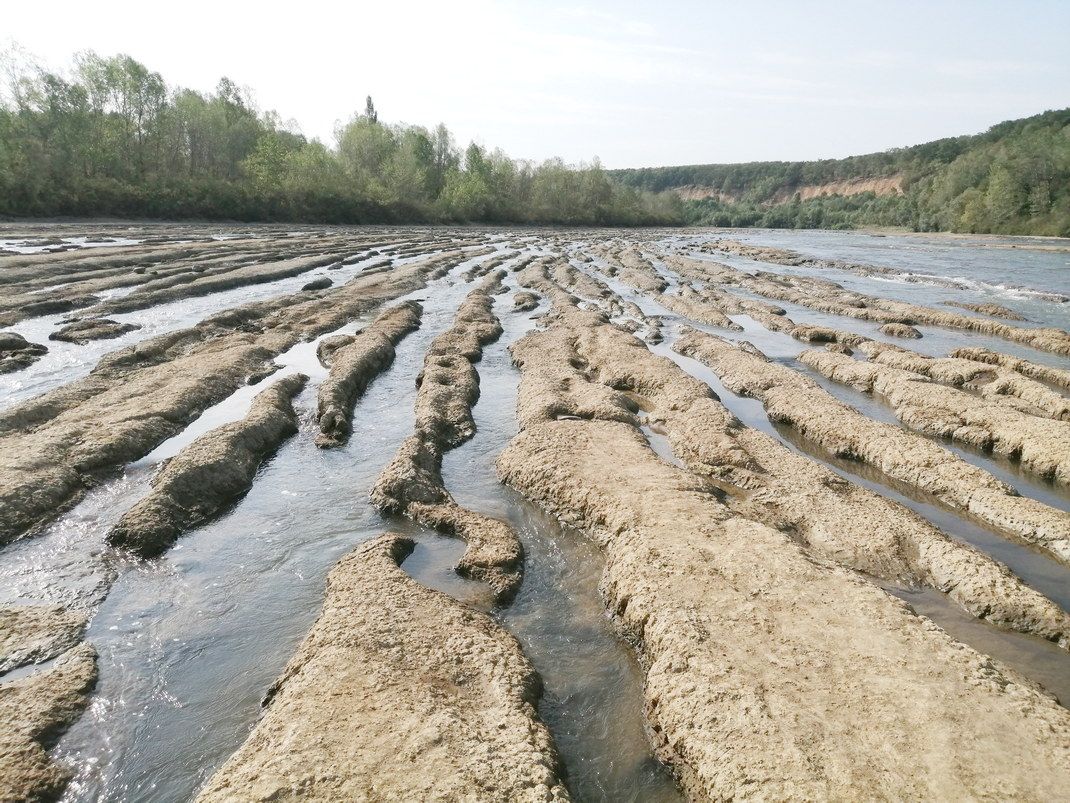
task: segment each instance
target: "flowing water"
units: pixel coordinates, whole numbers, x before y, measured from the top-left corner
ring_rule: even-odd
[[[299,344],[276,360],[284,368],[209,409],[190,427],[97,488],[41,533],[0,551],[0,602],[57,602],[93,612],[87,637],[100,652],[100,681],[88,711],[65,736],[55,754],[77,772],[64,800],[186,800],[245,739],[259,714],[261,699],[317,616],[328,570],[356,545],[389,529],[411,534],[418,544],[402,567],[419,581],[490,612],[518,638],[544,682],[539,712],[554,736],[574,799],[582,801],[656,801],[681,799],[670,775],[654,758],[644,726],[642,675],[631,650],[619,637],[599,596],[602,554],[585,535],[563,526],[496,481],[493,461],[516,431],[515,404],[518,380],[507,347],[534,325],[540,312],[513,313],[510,295],[498,296],[495,307],[506,333],[483,354],[476,438],[445,456],[443,474],[447,487],[461,505],[510,521],[526,551],[524,582],[511,604],[497,608],[485,586],[460,577],[452,570],[465,545],[399,518],[384,519],[368,502],[370,486],[414,425],[415,380],[430,340],[449,325],[456,307],[475,283],[460,279],[472,260],[412,296],[425,302],[423,325],[399,344],[395,364],[374,382],[357,406],[349,445],[332,451],[314,448],[316,387],[326,373],[315,358],[315,342]],[[185,535],[166,555],[152,562],[130,561],[107,548],[103,538],[119,516],[143,495],[158,464],[204,431],[242,416],[257,391],[294,370],[310,374],[310,383],[295,400],[302,430],[262,467],[249,493],[218,520]],[[1068,306],[1048,302],[1012,284],[1065,293],[1067,253],[982,246],[972,242],[854,234],[753,232],[739,238],[822,256],[893,266],[913,273],[974,278],[976,286],[967,291],[827,270],[796,272],[824,276],[860,291],[934,304],[946,299],[997,300],[1029,316],[1035,324],[1068,326]],[[1070,572],[1064,565],[860,464],[832,458],[788,428],[770,423],[760,402],[730,394],[709,369],[670,350],[683,319],[603,273],[599,261],[573,264],[605,281],[623,297],[665,320],[666,342],[653,348],[708,384],[738,418],[861,485],[905,505],[952,536],[991,554],[1066,609],[1070,609]],[[111,317],[144,327],[122,338],[80,346],[49,342],[50,354],[26,371],[0,377],[0,409],[85,375],[104,353],[195,323],[221,309],[294,291],[312,277],[302,276]],[[964,642],[975,645],[1070,701],[1070,660],[1057,646],[977,621],[937,591],[886,587]],[[875,419],[896,422],[881,401],[827,381],[797,362],[805,345],[738,315],[743,333],[698,327],[733,340],[749,340],[772,357],[808,374],[830,392]],[[923,326],[924,338],[907,346],[937,356],[961,345],[977,345],[1064,368],[1067,360],[993,337]],[[959,454],[1030,495],[1066,511],[1070,494],[1025,475],[1014,463],[955,447]],[[821,323],[883,339],[875,325],[779,303],[798,323]],[[64,316],[47,316],[12,327],[41,343]],[[660,458],[679,465],[662,431],[645,423],[642,431]],[[363,253],[360,260],[327,273],[339,284],[382,257]],[[724,262],[748,269],[796,270],[725,257]],[[654,266],[675,287],[676,277],[658,260]],[[526,253],[552,253],[535,240]],[[114,245],[104,237],[72,245]],[[694,238],[673,236],[666,243],[690,244]]]
[[[506,295],[496,305],[506,331],[480,363],[482,398],[475,411],[479,432],[474,440],[449,454],[444,466],[445,482],[461,503],[511,521],[527,549],[525,584],[509,608],[495,610],[486,586],[460,578],[453,570],[464,545],[399,519],[384,520],[368,501],[370,486],[412,427],[415,380],[430,340],[447,327],[458,304],[474,285],[457,280],[471,261],[424,290],[410,294],[424,303],[423,326],[398,344],[396,361],[356,406],[352,439],[345,448],[323,451],[313,447],[315,388],[326,372],[315,358],[315,341],[299,344],[276,360],[283,369],[210,408],[188,428],[96,490],[43,533],[7,547],[0,568],[0,601],[55,601],[94,611],[87,637],[99,651],[100,680],[89,710],[63,738],[56,756],[77,771],[64,800],[186,800],[244,740],[258,715],[261,699],[315,619],[329,568],[357,544],[389,529],[413,535],[419,545],[402,567],[422,582],[494,613],[519,639],[544,680],[542,713],[558,746],[576,800],[679,800],[672,777],[653,757],[642,722],[642,678],[630,649],[617,636],[597,592],[602,563],[597,548],[580,534],[566,530],[496,481],[493,460],[515,432],[515,397],[518,379],[506,347],[531,326],[533,313],[515,314]],[[295,400],[302,428],[261,470],[250,492],[224,516],[184,537],[158,561],[138,562],[119,557],[103,543],[108,529],[146,490],[156,466],[206,430],[241,417],[257,391],[289,372],[309,373],[312,381]]]

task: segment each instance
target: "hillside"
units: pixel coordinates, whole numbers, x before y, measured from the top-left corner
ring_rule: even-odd
[[[370,96],[363,111],[337,127],[331,144],[303,136],[294,122],[284,123],[276,112],[259,110],[249,92],[223,77],[214,92],[204,93],[166,83],[162,76],[124,54],[106,58],[87,51],[78,55],[71,70],[57,73],[33,64],[14,68],[9,87],[0,86],[0,217],[107,217],[339,223],[472,222],[585,225],[679,225],[682,221],[681,205],[672,193],[659,198],[610,181],[598,163],[571,166],[556,158],[534,165],[473,142],[461,149],[443,123],[433,128],[382,121]]]
[[[610,171],[624,185],[655,192],[673,190],[684,199],[689,222],[709,225],[814,228],[849,228],[866,225],[899,226],[926,231],[986,232],[1070,236],[1070,108],[998,124],[981,134],[947,138],[915,146],[840,159],[797,162],[764,162],[696,165]]]

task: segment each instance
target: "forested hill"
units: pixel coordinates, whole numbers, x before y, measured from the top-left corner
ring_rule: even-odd
[[[860,226],[898,226],[927,231],[933,230],[1070,236],[1070,108],[994,125],[985,133],[937,140],[921,145],[835,160],[698,165],[611,171],[611,175],[628,186],[654,192],[672,190],[684,198],[689,222],[712,225],[817,228],[850,228]]]
[[[536,164],[516,160],[475,143],[459,149],[444,124],[431,129],[382,121],[369,97],[365,108],[336,129],[334,141],[326,144],[303,136],[294,124],[284,124],[277,113],[259,111],[248,93],[225,78],[209,94],[167,84],[162,76],[127,56],[104,57],[83,52],[69,71],[58,73],[32,63],[17,66],[9,87],[0,86],[0,216],[112,216],[132,218],[185,218],[342,223],[389,222],[479,222],[590,225],[681,224],[683,208],[675,194],[656,195],[614,183],[597,163],[572,168],[558,159]]]

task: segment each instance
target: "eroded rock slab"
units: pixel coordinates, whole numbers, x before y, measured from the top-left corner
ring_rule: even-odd
[[[761,400],[772,420],[788,423],[833,455],[870,463],[890,477],[925,492],[953,508],[965,510],[1001,530],[1037,544],[1064,561],[1070,561],[1070,517],[1038,501],[1024,497],[987,472],[964,461],[931,440],[892,425],[870,419],[831,396],[811,380],[788,367],[766,360],[763,356],[703,333],[693,332],[677,342],[676,349],[709,365],[731,391]],[[851,359],[825,351],[806,352],[838,360]]]
[[[709,479],[728,495],[726,505],[745,516],[790,534],[816,556],[891,582],[927,585],[947,594],[975,616],[1070,647],[1070,616],[988,556],[951,538],[906,508],[838,476],[825,467],[790,450],[770,436],[741,424],[718,400],[707,385],[690,376],[669,359],[652,354],[641,342],[611,326],[598,314],[577,309],[565,294],[546,286],[545,290],[555,301],[552,323],[546,331],[522,339],[511,351],[525,378],[518,399],[518,416],[524,426],[565,418],[597,418],[638,425],[637,410],[643,408],[647,425],[657,426],[669,439],[674,455],[696,474]]]
[[[357,278],[316,298],[300,293],[248,304],[213,315],[195,326],[155,337],[104,356],[89,375],[0,413],[0,543],[10,541],[48,521],[73,504],[98,477],[144,455],[180,431],[202,411],[226,398],[249,378],[270,369],[272,359],[296,343],[335,330],[384,303],[423,285],[430,273],[455,266],[461,257],[457,252],[445,252],[378,275]]]
[[[0,605],[0,674],[22,666],[50,660],[81,642],[88,619],[84,613],[50,605]]]
[[[973,302],[948,301],[943,303],[946,305],[968,310],[993,317],[1009,320],[1021,321],[1026,319],[1024,317],[1002,305],[990,302],[979,303]]]
[[[209,521],[247,492],[262,461],[275,452],[283,442],[298,431],[297,420],[291,398],[304,387],[307,377],[299,373],[280,379],[256,396],[247,415],[242,419],[207,432],[182,449],[154,478],[151,492],[124,514],[107,536],[108,543],[147,558],[154,557],[164,551],[184,532]]]
[[[330,374],[319,386],[317,418],[321,431],[315,444],[323,448],[343,445],[349,439],[353,406],[374,379],[394,362],[396,344],[420,326],[422,306],[413,300],[384,311],[367,328],[337,347],[329,346],[322,349],[321,358],[330,360]]]
[[[398,800],[567,801],[551,736],[535,714],[540,681],[515,640],[488,616],[417,583],[398,567],[414,545],[407,539],[389,534],[359,547],[331,570],[322,614],[272,690],[263,716],[246,742],[200,792],[199,801],[338,800]]]
[[[638,647],[646,678],[647,715],[662,758],[673,766],[693,799],[725,800],[757,795],[767,799],[938,798],[951,796],[1045,798],[1070,783],[1070,713],[1011,671],[957,642],[902,603],[847,570],[819,564],[787,535],[732,513],[696,478],[659,460],[631,425],[604,421],[560,420],[529,426],[515,438],[498,462],[502,479],[553,513],[595,535],[607,558],[602,590],[623,631]]]
[[[51,667],[25,677],[0,683],[0,799],[7,801],[45,801],[59,799],[71,776],[70,772],[50,759],[48,752],[84,711],[97,678],[96,653],[90,645],[83,644],[64,653]]]
[[[35,362],[49,350],[46,346],[28,341],[24,336],[12,331],[2,331],[0,335],[0,374],[10,373],[24,369]]]
[[[1070,422],[1049,420],[1033,416],[960,390],[930,381],[920,374],[885,364],[862,361],[822,351],[808,351],[800,355],[800,360],[826,377],[866,392],[879,394],[893,409],[897,417],[911,428],[928,434],[947,438],[1014,458],[1025,468],[1061,484],[1070,484]]]
[[[492,295],[500,287],[504,272],[489,275],[480,287],[470,293],[459,308],[452,326],[431,343],[418,382],[415,432],[404,443],[379,476],[370,496],[374,505],[385,512],[401,514],[467,542],[467,548],[456,568],[462,575],[487,582],[500,602],[509,599],[519,587],[524,553],[519,538],[506,522],[460,507],[446,489],[441,474],[443,454],[470,439],[476,432],[471,410],[479,396],[479,376],[474,364],[481,358],[484,346],[498,339],[503,330],[492,310]]]
[[[62,341],[83,344],[95,340],[116,338],[141,328],[138,324],[122,323],[106,318],[86,318],[69,323],[49,335],[50,340]]]

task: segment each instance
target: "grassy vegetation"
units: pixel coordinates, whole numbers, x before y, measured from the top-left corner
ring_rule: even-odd
[[[365,109],[339,128],[331,146],[306,138],[272,112],[259,113],[247,93],[225,78],[208,94],[167,85],[161,76],[125,55],[108,58],[84,52],[66,76],[29,63],[16,66],[0,108],[0,216],[112,216],[146,218],[188,218],[346,223],[435,221],[599,225],[681,224],[683,206],[671,192],[659,195],[614,183],[597,162],[575,168],[555,159],[535,166],[472,143],[462,153],[443,124],[434,129],[381,122],[370,98]]]
[[[943,139],[916,146],[836,160],[701,165],[614,171],[612,176],[631,187],[656,192],[689,185],[708,187],[724,198],[686,202],[687,222],[706,225],[814,228],[852,228],[862,226],[899,226],[921,231],[947,231],[1070,236],[1070,108],[998,124],[982,134]],[[873,193],[800,199],[797,190],[810,184],[901,176],[904,195],[878,197]]]

